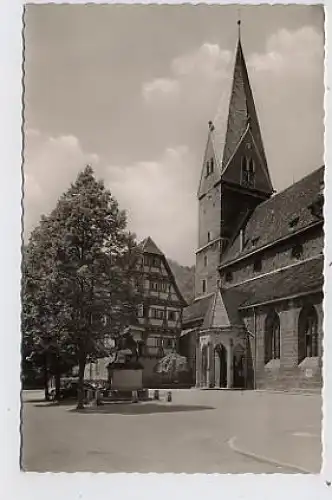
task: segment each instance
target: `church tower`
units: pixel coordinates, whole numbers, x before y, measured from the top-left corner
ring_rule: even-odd
[[[195,298],[214,293],[218,284],[218,267],[222,253],[244,226],[255,207],[273,194],[273,188],[269,173],[258,119],[241,42],[240,29],[240,21],[238,21],[239,32],[232,74],[223,91],[221,105],[214,122],[209,122],[208,135],[197,196],[199,205],[199,216],[198,247],[196,254]]]

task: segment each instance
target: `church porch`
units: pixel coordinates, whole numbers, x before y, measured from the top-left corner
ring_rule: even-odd
[[[244,329],[238,329],[234,328],[216,328],[198,332],[197,336],[196,355],[196,387],[203,389],[215,388],[218,389],[224,389],[247,388],[249,375],[249,362],[246,335]]]

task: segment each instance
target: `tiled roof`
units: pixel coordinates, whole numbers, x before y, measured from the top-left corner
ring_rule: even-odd
[[[301,294],[316,290],[322,287],[323,283],[323,256],[308,260],[276,272],[273,272],[256,279],[236,285],[222,291],[222,295],[225,301],[232,305],[232,309],[239,308],[245,308],[258,304]]]
[[[151,237],[147,237],[139,243],[138,248],[144,253],[148,253],[158,255],[164,255],[154,242]]]
[[[207,148],[210,148],[209,143],[212,142],[215,159],[219,170],[213,174],[214,180],[219,176],[224,174],[231,159],[237,148],[250,128],[251,133],[260,158],[262,167],[268,180],[270,191],[272,193],[272,185],[268,169],[259,123],[249,79],[241,42],[239,39],[238,41],[234,57],[225,71],[226,76],[222,81],[223,87],[221,97],[216,115],[213,122],[213,126],[210,130],[208,139]],[[199,197],[206,193],[203,170],[198,193]]]
[[[214,298],[214,294],[213,294],[200,298],[194,301],[194,302],[184,309],[183,314],[183,324],[187,324],[197,320],[203,320],[211,303],[213,302]]]
[[[205,329],[217,327],[221,327],[238,326],[242,325],[242,321],[240,318],[238,311],[237,303],[232,296],[228,294],[223,294],[222,290],[218,290],[211,301],[204,319],[202,327]]]
[[[283,191],[257,206],[247,224],[244,231],[244,249],[240,252],[239,234],[222,257],[221,261],[221,265],[228,263],[241,256],[248,254],[253,251],[284,237],[290,236],[296,231],[303,229],[318,221],[317,216],[313,215],[309,207],[315,200],[319,194],[324,180],[324,166],[315,171]]]
[[[215,120],[214,143],[216,154],[219,159],[223,171],[239,142],[246,130],[248,123],[248,117],[250,117],[250,121],[258,148],[263,161],[266,166],[266,160],[253,96],[250,84],[245,60],[241,43],[239,39],[237,46],[233,63],[233,73],[225,84],[223,93]],[[268,176],[267,166],[266,171]]]

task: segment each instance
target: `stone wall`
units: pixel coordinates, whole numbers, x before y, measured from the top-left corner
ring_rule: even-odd
[[[322,384],[321,356],[322,352],[323,322],[322,294],[317,294],[294,300],[275,303],[274,309],[280,317],[281,347],[280,360],[271,360],[265,365],[264,353],[265,321],[270,308],[266,306],[246,311],[243,315],[244,322],[250,334],[250,346],[252,354],[256,388],[285,389],[308,388],[319,388]],[[301,309],[306,305],[314,305],[318,316],[319,358],[307,358],[299,364],[298,359],[298,320]]]

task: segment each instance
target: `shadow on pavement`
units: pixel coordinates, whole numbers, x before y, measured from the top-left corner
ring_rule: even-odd
[[[140,415],[160,413],[186,412],[210,410],[214,410],[215,408],[211,406],[193,405],[165,405],[152,403],[150,404],[131,403],[127,404],[117,403],[110,403],[96,407],[87,407],[83,410],[78,410],[75,408],[69,411],[85,414],[111,414],[134,415]]]

